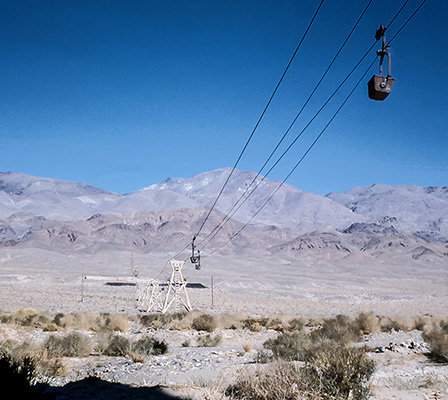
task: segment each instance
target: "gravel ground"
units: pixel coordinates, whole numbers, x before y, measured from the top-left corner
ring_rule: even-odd
[[[214,333],[223,337],[219,347],[196,347],[196,341],[207,333],[192,331],[182,331],[133,327],[125,335],[130,338],[135,339],[148,335],[167,342],[169,346],[168,354],[148,357],[142,362],[136,362],[130,358],[101,356],[95,353],[83,358],[63,358],[67,376],[52,378],[48,381],[46,390],[56,395],[56,400],[69,399],[163,399],[186,398],[197,400],[202,399],[222,399],[225,387],[236,379],[241,370],[258,367],[255,363],[257,351],[262,349],[263,342],[277,335],[277,331],[264,329],[259,332],[252,332],[248,330],[220,330]],[[428,346],[423,340],[420,331],[415,330],[408,332],[396,331],[366,335],[363,341],[355,345],[366,345],[370,350],[368,354],[376,363],[376,370],[372,380],[373,400],[407,399],[448,399],[448,365],[434,363],[427,358]],[[8,339],[41,343],[52,333],[9,326],[2,323],[0,327],[0,341]],[[184,347],[180,344],[188,340],[192,347]],[[92,336],[92,332],[84,332]]]

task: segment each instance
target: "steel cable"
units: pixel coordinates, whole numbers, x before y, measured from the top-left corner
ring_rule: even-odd
[[[195,237],[198,237],[205,225],[223,192],[235,170],[247,148],[263,118],[283,80],[293,61],[316,17],[323,4],[324,0],[321,1],[315,12],[304,33],[289,62],[269,99],[264,109],[251,133],[238,157],[227,178],[220,190],[209,211],[196,234],[195,233]]]
[[[237,202],[232,207],[222,219],[218,225],[198,244],[198,246],[205,242],[211,236],[216,230],[220,231],[220,225],[224,226],[227,222],[235,213],[231,213],[238,205],[255,182],[285,139],[309,102],[315,93],[343,49],[356,28],[369,7],[373,0],[370,0],[365,7],[352,28],[328,66],[318,82],[295,117],[293,121],[285,132],[260,169],[241,195]],[[252,193],[252,192],[245,198],[247,199]],[[235,212],[240,208],[239,206]]]
[[[364,78],[367,73],[376,61],[376,57],[372,62],[341,105],[317,137],[309,147],[302,157],[276,189],[251,218],[248,222],[247,222],[233,235],[223,245],[206,255],[210,256],[222,248],[241,232],[261,211],[283,185],[311,150],[343,107]],[[361,59],[335,91],[325,103],[304,129],[306,129],[318,114],[334,95],[337,90],[341,87],[352,73],[363,60],[377,42],[377,40]],[[392,42],[397,36],[416,14],[426,2],[428,0],[423,0],[422,2],[412,14],[398,30],[389,42]],[[282,155],[268,172],[270,172],[295,142],[302,134],[305,130],[302,130],[296,139],[292,142],[290,146]],[[407,0],[393,18],[387,27],[388,28],[398,16],[408,2]],[[247,199],[267,176],[267,173],[266,175],[246,198],[243,203],[247,200]],[[209,239],[203,247],[205,247],[216,235],[222,228],[222,225],[212,238]],[[241,204],[235,212],[224,222],[227,223],[234,214],[241,206]]]

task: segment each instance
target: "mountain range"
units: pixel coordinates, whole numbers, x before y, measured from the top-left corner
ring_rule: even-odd
[[[333,257],[352,258],[360,255],[377,259],[395,257],[404,257],[411,260],[439,261],[448,264],[448,187],[423,187],[411,185],[376,185],[355,188],[344,193],[331,193],[326,196],[302,191],[284,183],[272,199],[266,202],[280,184],[253,173],[235,170],[196,243],[207,251],[219,250],[219,254],[251,256],[274,255],[285,258],[310,257]],[[35,248],[64,252],[94,252],[112,249],[134,250],[147,253],[176,251],[185,246],[197,232],[231,170],[227,168],[199,174],[188,179],[176,178],[157,183],[130,194],[120,195],[85,184],[32,176],[13,172],[0,173],[0,247]],[[232,218],[208,244],[206,238],[243,194],[250,194]],[[255,219],[230,242],[229,240],[255,214]],[[262,211],[256,214],[265,203]]]

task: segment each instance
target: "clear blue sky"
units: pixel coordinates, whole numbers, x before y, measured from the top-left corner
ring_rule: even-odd
[[[0,171],[13,171],[86,183],[119,193],[131,192],[170,177],[188,177],[199,173],[233,165],[298,43],[318,4],[318,0],[284,1],[193,1],[136,1],[2,0],[0,4]],[[366,92],[367,79],[378,70],[376,65],[316,146],[288,182],[303,190],[325,193],[378,183],[448,186],[448,1],[428,0],[421,10],[392,43],[392,75],[397,79],[392,95],[383,103],[369,101]],[[243,170],[257,171],[299,110],[368,1],[344,1],[326,0],[275,98],[238,167]],[[286,140],[285,145],[296,135],[374,41],[373,37],[379,24],[389,22],[405,0],[375,0],[319,90]],[[313,124],[279,166],[269,175],[270,179],[283,179],[375,56],[374,50],[318,120]],[[387,33],[390,38],[421,2],[411,0]]]

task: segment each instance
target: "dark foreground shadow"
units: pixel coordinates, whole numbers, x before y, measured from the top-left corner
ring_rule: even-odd
[[[61,400],[71,399],[76,400],[117,400],[121,399],[132,400],[174,400],[187,399],[184,397],[176,397],[166,393],[160,387],[135,387],[122,384],[105,381],[94,377],[89,377],[79,381],[69,383],[62,387],[41,386],[39,389],[44,392],[48,399]]]

